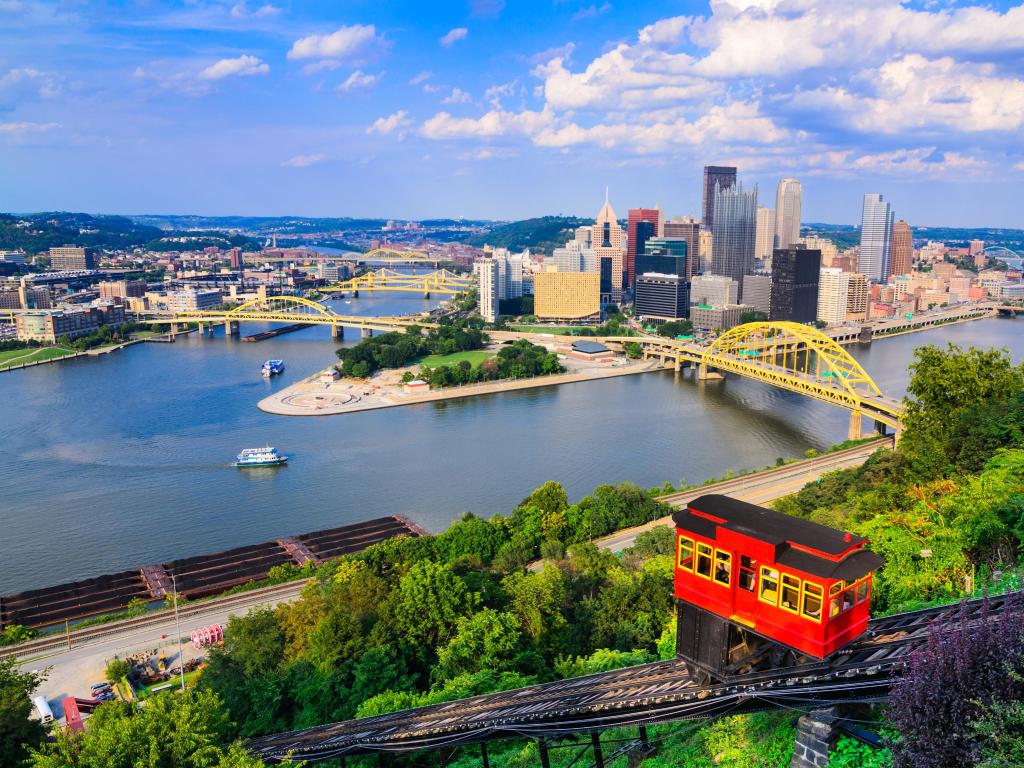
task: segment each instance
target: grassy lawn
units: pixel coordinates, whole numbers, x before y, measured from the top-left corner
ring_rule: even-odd
[[[572,326],[555,326],[510,324],[509,327],[516,331],[534,333],[543,333],[557,335],[571,335],[576,328]]]
[[[486,350],[470,350],[444,355],[430,355],[420,360],[418,364],[432,368],[457,363],[463,360],[467,360],[474,366],[478,365],[485,360],[494,356],[494,353]]]
[[[75,350],[55,346],[30,349],[11,350],[0,352],[0,369],[14,365],[45,360],[73,353]]]

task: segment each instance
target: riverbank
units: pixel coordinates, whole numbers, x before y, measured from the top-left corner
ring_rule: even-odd
[[[664,369],[663,365],[654,360],[634,361],[623,358],[613,364],[571,360],[562,361],[570,369],[567,373],[536,377],[527,379],[502,380],[420,392],[408,391],[398,382],[405,369],[394,369],[380,372],[368,380],[356,379],[341,379],[328,383],[322,382],[320,373],[288,387],[260,401],[257,408],[267,413],[290,416],[316,416],[335,415],[477,396],[481,395],[618,377]]]
[[[169,334],[162,334],[135,338],[112,345],[94,348],[82,351],[72,351],[59,346],[29,348],[14,351],[25,353],[17,356],[9,356],[5,359],[0,359],[0,372],[16,370],[81,357],[95,357],[107,354],[135,344],[151,342],[167,342],[171,341]],[[186,330],[178,333],[182,335],[193,332],[192,330]]]

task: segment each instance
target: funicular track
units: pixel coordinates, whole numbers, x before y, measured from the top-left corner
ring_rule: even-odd
[[[277,734],[252,740],[247,748],[270,763],[292,754],[299,759],[314,760],[376,752],[403,752],[438,749],[504,738],[552,738],[625,726],[637,726],[782,708],[802,710],[825,706],[885,700],[892,675],[906,656],[926,639],[931,623],[955,618],[973,622],[996,619],[1010,604],[1021,609],[1020,593],[872,619],[866,634],[826,661],[752,674],[728,683],[699,687],[690,680],[683,660],[656,662],[622,669],[298,731]]]

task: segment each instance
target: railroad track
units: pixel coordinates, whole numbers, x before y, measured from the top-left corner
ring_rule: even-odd
[[[309,579],[302,579],[227,596],[190,603],[179,603],[179,617],[188,618],[208,611],[247,605],[251,603],[291,598],[298,595]],[[75,630],[70,633],[71,647],[76,647],[90,641],[150,626],[159,626],[174,618],[172,613],[166,609],[137,617]],[[0,658],[7,656],[30,656],[43,651],[67,647],[68,636],[59,632],[13,646],[0,648]]]
[[[765,710],[782,707],[800,709],[886,699],[891,677],[911,651],[926,640],[931,623],[961,615],[970,623],[996,619],[1010,604],[1022,605],[1016,594],[1008,596],[910,612],[872,620],[865,635],[828,660],[784,669],[753,673],[727,683],[701,687],[690,679],[683,660],[662,661],[514,690],[255,739],[247,744],[251,752],[272,763],[291,755],[310,761],[371,752],[401,752],[440,748],[504,738],[547,738],[628,725],[643,725]]]

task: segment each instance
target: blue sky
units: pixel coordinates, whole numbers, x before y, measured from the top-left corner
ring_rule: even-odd
[[[451,216],[515,218],[551,213],[596,214],[608,185],[616,211],[659,203],[672,215],[699,212],[700,171],[704,163],[737,164],[743,179],[760,184],[763,204],[773,205],[776,181],[788,175],[804,182],[804,221],[856,222],[863,192],[882,192],[913,225],[1024,226],[1024,4],[881,0],[724,0],[685,2],[577,0],[410,2],[289,2],[285,0],[214,0],[116,2],[0,0],[0,210],[63,209],[110,213],[288,214],[412,217]]]

